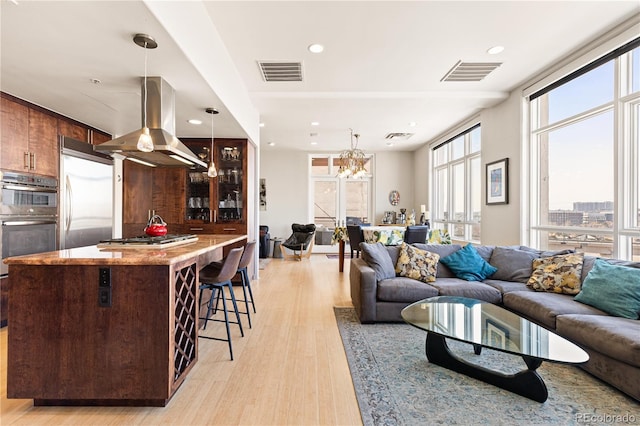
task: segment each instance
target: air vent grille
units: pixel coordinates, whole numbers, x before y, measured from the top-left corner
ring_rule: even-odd
[[[298,62],[290,62],[258,61],[258,63],[263,79],[268,82],[275,81],[282,82],[303,81],[302,72],[302,63]]]
[[[475,82],[483,80],[486,76],[502,64],[503,63],[489,62],[484,62],[478,63],[458,61],[453,67],[440,81],[469,82]]]
[[[388,133],[385,137],[385,139],[390,140],[406,140],[413,136],[414,134],[415,133],[397,132],[391,132],[393,133]]]

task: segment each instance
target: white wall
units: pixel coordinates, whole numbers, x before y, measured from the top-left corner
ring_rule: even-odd
[[[400,214],[400,208],[407,208],[407,218],[413,209],[416,209],[417,220],[419,217],[419,206],[415,205],[414,200],[415,176],[414,178],[413,156],[413,152],[377,152],[375,155],[375,170],[373,178],[374,194],[374,217],[372,223],[381,223],[385,211],[395,211]],[[389,193],[396,189],[400,194],[400,200],[398,206],[392,206],[389,201]]]
[[[514,91],[507,100],[494,107],[483,110],[481,114],[482,166],[482,198],[481,221],[481,244],[498,245],[512,245],[520,243],[521,216],[520,212],[521,202],[520,186],[521,182],[521,111],[522,97],[520,91]],[[486,205],[486,164],[499,160],[504,158],[509,158],[508,174],[509,176],[508,189],[509,204],[493,205]]]
[[[269,225],[271,237],[287,238],[291,233],[291,223],[306,223],[310,216],[308,203],[309,191],[308,164],[308,152],[298,151],[273,151],[264,148],[260,149],[260,178],[266,178],[267,204],[267,211],[259,211],[259,225]],[[414,207],[419,219],[419,206],[414,203],[414,193],[413,152],[380,152],[375,154],[375,169],[373,183],[374,223],[380,223],[383,217],[384,211],[393,210],[399,213],[399,208],[406,208],[409,214]],[[394,207],[388,202],[388,195],[393,189],[400,192],[400,204]]]

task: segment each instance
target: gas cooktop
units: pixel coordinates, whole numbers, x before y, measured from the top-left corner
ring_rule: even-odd
[[[191,242],[197,240],[197,235],[189,234],[168,234],[163,236],[146,236],[146,235],[127,238],[123,238],[104,240],[100,241],[99,247],[112,246],[121,246],[125,245],[134,246],[143,246],[160,247],[174,245]]]

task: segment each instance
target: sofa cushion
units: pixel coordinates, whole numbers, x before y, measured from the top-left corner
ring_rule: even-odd
[[[361,243],[360,247],[362,254],[362,258],[375,272],[377,281],[395,277],[395,269],[390,257],[385,247],[382,243],[377,243],[373,244],[367,243]]]
[[[458,278],[470,281],[481,281],[495,273],[497,269],[489,264],[480,256],[475,248],[471,244],[467,244],[465,247],[450,255],[440,259],[440,262],[446,265]]]
[[[556,329],[556,316],[566,314],[578,314],[607,315],[605,312],[585,304],[575,301],[573,296],[555,293],[528,291],[514,291],[503,294],[502,298],[503,304],[509,309],[552,329]]]
[[[624,266],[612,265],[602,259],[597,259],[593,267],[585,279],[580,292],[575,296],[575,300],[598,308],[612,315],[634,320],[638,319],[640,312],[640,269],[631,268]]]
[[[401,245],[398,259],[395,267],[395,271],[397,275],[414,279],[427,283],[432,282],[436,280],[436,275],[437,265],[439,258],[438,254],[416,248],[403,242]]]
[[[525,285],[527,284],[519,282],[497,280],[493,278],[483,280],[483,283],[491,286],[495,288],[504,294],[505,293],[513,291],[534,291]]]
[[[418,243],[412,246],[435,253],[436,253],[442,258],[447,256],[461,249],[461,246],[457,244],[422,244]],[[445,265],[440,262],[438,264],[436,278],[451,278],[455,277],[452,271]]]
[[[410,278],[402,277],[396,277],[379,281],[377,287],[377,301],[400,302],[412,303],[426,298],[433,297],[438,295],[438,290],[430,285],[424,283]]]
[[[584,282],[588,274],[594,266],[596,260],[601,258],[596,257],[592,256],[585,256],[584,259],[583,264],[581,281]],[[630,267],[640,269],[640,262],[628,261],[616,259],[603,259],[610,264],[614,265]]]
[[[533,271],[527,285],[537,291],[544,291],[574,295],[579,293],[581,284],[581,272],[584,255],[581,253],[572,253],[570,254],[558,255],[536,259],[533,262]]]
[[[533,271],[532,262],[538,258],[538,254],[530,251],[522,250],[518,248],[510,247],[503,247],[499,246],[494,249],[490,260],[490,264],[497,268],[497,272],[490,278],[505,281],[514,281],[522,283],[527,283]]]
[[[556,320],[558,333],[579,345],[591,348],[610,357],[640,368],[640,365],[640,321],[610,316],[590,315],[570,314],[568,315],[559,315]]]
[[[489,285],[479,282],[471,282],[457,278],[438,278],[435,282],[428,284],[438,289],[439,295],[448,296],[457,296],[470,298],[484,301],[496,304],[501,304],[502,296],[499,290]]]
[[[490,259],[495,248],[495,246],[489,245],[476,245],[474,247],[477,251],[478,253],[485,261],[489,262]]]

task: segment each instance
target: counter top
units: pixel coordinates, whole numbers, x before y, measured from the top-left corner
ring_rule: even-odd
[[[246,239],[247,235],[207,234],[199,234],[197,241],[162,249],[134,248],[98,248],[96,245],[42,253],[5,258],[4,263],[11,265],[75,265],[79,264],[86,265],[170,265],[208,252],[216,248],[220,248]]]

